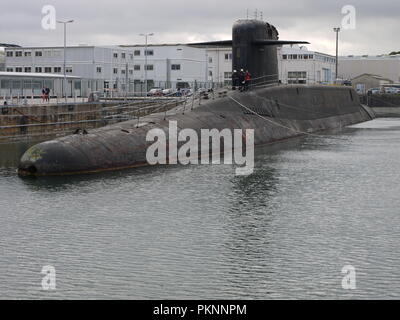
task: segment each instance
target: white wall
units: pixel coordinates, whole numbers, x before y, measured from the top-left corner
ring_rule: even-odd
[[[367,73],[381,76],[389,79],[396,83],[400,83],[400,56],[380,56],[382,57],[375,56],[367,57],[358,56],[354,57],[339,57],[339,75],[346,79],[352,79],[362,74]]]
[[[115,46],[103,47],[81,46],[79,47],[67,47],[67,69],[72,66],[72,72],[67,74],[85,79],[92,79],[92,90],[102,90],[106,81],[110,89],[116,86],[120,89],[124,86],[125,82],[144,81],[145,77],[144,65],[145,66],[144,46],[137,46],[121,47]],[[147,70],[147,79],[157,83],[164,82],[164,87],[167,83],[184,82],[206,82],[206,53],[205,49],[194,48],[183,45],[149,45],[147,50],[152,50],[154,54],[147,56],[147,65],[153,65],[153,70]],[[53,74],[55,67],[60,67],[62,71],[58,74],[63,74],[64,52],[62,47],[34,47],[30,48],[6,49],[13,52],[13,57],[6,57],[6,67],[14,69],[21,66],[25,72],[25,67],[32,67],[31,71],[35,73],[35,67],[42,67],[42,73],[45,67],[50,67]],[[171,64],[180,65],[180,70],[172,70]],[[34,56],[36,51],[42,51],[44,56],[38,57]],[[15,57],[15,51],[22,51],[22,57]],[[134,56],[134,50],[140,50],[140,56]],[[25,57],[25,52],[32,52],[29,57]],[[139,65],[141,70],[135,70],[134,65]],[[101,73],[96,69],[101,67]],[[125,72],[128,64],[128,73]],[[115,68],[118,73],[113,73]]]

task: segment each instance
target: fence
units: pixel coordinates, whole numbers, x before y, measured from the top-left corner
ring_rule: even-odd
[[[55,136],[60,136],[70,134],[78,130],[92,129],[119,122],[135,119],[139,121],[141,117],[157,112],[165,112],[187,101],[188,97],[162,97],[149,99],[145,98],[120,104],[110,103],[97,103],[50,105],[38,106],[0,107],[0,142],[4,142],[39,138],[42,139]]]

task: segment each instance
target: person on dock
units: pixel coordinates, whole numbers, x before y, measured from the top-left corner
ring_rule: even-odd
[[[50,102],[50,97],[49,99],[50,93],[50,88],[46,87],[45,90],[45,98],[46,102]]]
[[[46,89],[44,88],[42,88],[42,93],[41,97],[42,99],[42,103],[44,103],[46,99]]]

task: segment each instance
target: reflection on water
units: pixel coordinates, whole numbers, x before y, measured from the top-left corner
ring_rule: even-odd
[[[400,294],[400,253],[397,249],[400,236],[398,230],[399,221],[400,119],[379,119],[320,137],[306,137],[256,150],[256,169],[252,176],[234,177],[234,168],[226,165],[153,167],[95,175],[30,179],[21,179],[14,175],[18,159],[28,146],[24,144],[0,145],[0,247],[2,254],[0,265],[0,298],[148,298],[152,299],[175,298],[247,298],[262,299],[285,298],[399,298]],[[57,290],[52,293],[41,291],[41,267],[52,264],[57,269]],[[342,266],[352,264],[357,270],[357,289],[351,292],[341,289]]]

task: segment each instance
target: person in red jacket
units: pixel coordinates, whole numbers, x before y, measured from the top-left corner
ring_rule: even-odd
[[[251,79],[251,76],[249,72],[248,71],[247,69],[244,77],[244,90],[247,91],[249,87]]]

